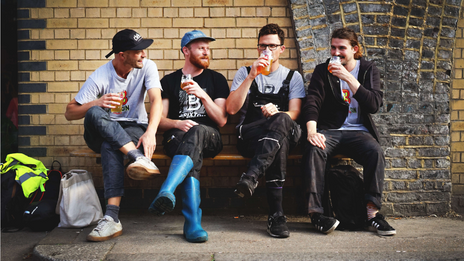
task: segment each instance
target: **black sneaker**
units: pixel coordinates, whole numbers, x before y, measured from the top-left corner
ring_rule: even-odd
[[[323,233],[328,234],[332,232],[336,229],[340,222],[336,219],[331,217],[327,217],[319,213],[314,213],[311,217],[311,222],[315,227],[318,230]]]
[[[287,225],[287,219],[283,214],[282,212],[277,212],[268,217],[268,221],[267,232],[268,232],[270,236],[278,238],[285,238],[289,237],[289,231]]]
[[[369,230],[377,231],[378,234],[382,236],[391,236],[396,234],[396,230],[388,224],[389,223],[385,220],[384,216],[377,212],[376,216],[368,221]]]
[[[255,188],[259,185],[257,180],[256,182],[254,178],[243,173],[239,181],[236,186],[236,191],[235,189],[234,193],[241,197],[251,197],[254,192]]]

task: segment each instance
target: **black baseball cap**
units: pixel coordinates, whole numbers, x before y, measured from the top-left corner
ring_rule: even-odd
[[[143,39],[142,36],[135,31],[130,29],[124,29],[124,30],[117,32],[112,40],[113,50],[104,57],[108,58],[112,54],[122,52],[128,50],[143,50],[149,47],[153,43],[153,39]]]

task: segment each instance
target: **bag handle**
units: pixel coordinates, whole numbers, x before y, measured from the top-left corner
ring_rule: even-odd
[[[51,165],[51,170],[55,170],[54,165],[55,162],[59,164],[59,166],[58,170],[61,172],[62,172],[61,163],[59,161],[55,160],[54,160]]]

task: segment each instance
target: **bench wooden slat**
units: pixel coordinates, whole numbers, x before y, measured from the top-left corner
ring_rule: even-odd
[[[71,151],[70,156],[79,157],[84,157],[99,158],[102,156],[98,153],[95,153],[95,152],[88,148],[84,149],[82,149]],[[246,158],[238,154],[226,153],[221,153],[216,156],[217,157],[212,158],[208,158],[208,159],[219,160],[249,160],[249,158]],[[152,159],[163,160],[167,160],[171,159],[171,158],[164,154],[155,151],[153,155]],[[291,154],[290,154],[288,158],[288,159],[292,160],[297,159],[301,159],[303,155]]]

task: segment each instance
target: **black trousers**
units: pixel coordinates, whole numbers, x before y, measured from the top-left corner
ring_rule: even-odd
[[[305,179],[305,185],[308,209],[308,213],[323,213],[322,197],[324,192],[325,174],[327,159],[336,154],[341,153],[351,158],[359,164],[363,166],[365,201],[372,201],[380,210],[384,181],[385,157],[380,145],[369,132],[357,131],[323,130],[318,133],[325,134],[326,142],[326,148],[324,149],[311,145],[307,140],[305,143],[305,149],[303,157],[303,172]]]
[[[281,186],[285,180],[286,173],[287,159],[290,149],[296,146],[301,136],[301,132],[297,123],[292,120],[288,114],[284,113],[278,113],[267,119],[263,119],[249,124],[243,125],[239,128],[237,148],[242,156],[252,158],[248,166],[247,175],[254,176],[256,180],[264,175],[267,183],[273,182]]]
[[[194,166],[188,175],[193,177],[199,180],[200,172],[203,162],[203,158],[214,157],[223,149],[223,145],[220,133],[217,129],[206,125],[199,124],[190,128],[187,132],[177,129],[172,129],[164,133],[163,138],[164,136],[163,143],[165,152],[169,157],[173,157],[176,155],[188,155],[192,160]]]

